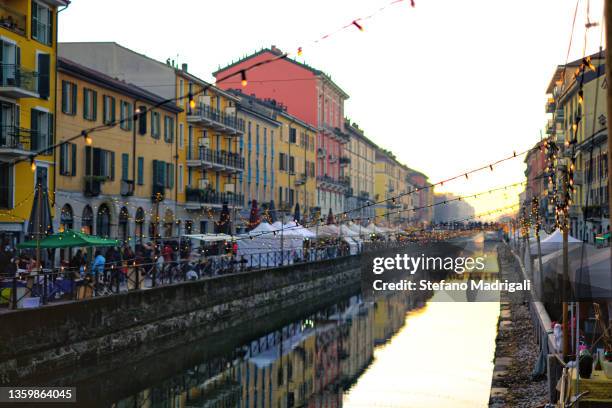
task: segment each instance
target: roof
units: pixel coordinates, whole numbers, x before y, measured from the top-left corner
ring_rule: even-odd
[[[373,147],[379,149],[379,146],[366,136],[365,136],[364,132],[361,128],[360,129],[356,123],[351,123],[351,121],[347,118],[345,118],[345,129],[356,134],[360,138]]]
[[[66,73],[102,87],[108,88],[135,98],[140,99],[155,104],[161,103],[166,100],[155,94],[133,84],[122,81],[111,77],[96,70],[86,67],[64,57],[58,57],[57,70]],[[173,112],[180,112],[183,110],[173,103],[167,102],[159,106]]]
[[[211,74],[216,77],[221,72],[226,71],[248,60],[267,53],[277,57],[283,55],[282,51],[274,46],[270,48],[263,48],[245,56],[223,67],[220,67]],[[332,77],[323,71],[315,68],[307,64],[285,56],[284,60],[294,64],[310,72],[331,84],[346,100],[350,96],[330,78]]]
[[[575,60],[564,65],[558,65],[555,70],[554,74],[549,83],[546,92],[548,94],[552,94],[557,82],[561,80],[563,75],[564,71],[567,71],[567,68],[576,67],[580,66],[582,62],[582,58]],[[603,59],[605,60],[606,51],[602,52],[601,57],[599,51],[595,53],[588,56],[592,59]]]

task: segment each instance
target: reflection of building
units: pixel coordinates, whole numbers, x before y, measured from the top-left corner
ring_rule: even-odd
[[[0,31],[2,51],[1,55],[0,92],[2,113],[0,117],[0,239],[5,238],[13,243],[23,240],[32,208],[36,181],[49,191],[49,203],[54,203],[53,191],[55,170],[53,163],[53,150],[39,154],[34,161],[36,168],[32,171],[32,164],[28,157],[32,152],[44,152],[45,148],[55,143],[55,94],[56,84],[55,69],[56,53],[57,9],[68,5],[70,1],[60,0],[31,1],[17,0],[3,0],[0,5],[1,17]]]
[[[173,193],[175,166],[173,158],[174,154],[175,124],[180,107],[169,104],[149,111],[161,98],[142,89],[115,79],[61,57],[58,61],[58,80],[62,87],[58,95],[57,118],[57,142],[78,135],[79,130],[121,120],[121,124],[74,140],[64,144],[58,150],[58,174],[56,188],[56,229],[80,229],[84,232],[130,240],[134,237],[147,236],[157,233],[164,235],[172,234],[174,223],[175,198]],[[133,121],[137,108],[145,112]],[[145,230],[145,224],[153,228]]]

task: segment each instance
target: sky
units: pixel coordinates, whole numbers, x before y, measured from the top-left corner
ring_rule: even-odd
[[[431,183],[443,180],[531,148],[539,140],[545,124],[545,91],[557,65],[566,61],[574,11],[578,2],[578,10],[569,60],[597,51],[600,45],[600,27],[591,28],[585,35],[586,9],[590,9],[590,21],[602,22],[603,0],[467,0],[416,0],[414,9],[407,0],[392,5],[372,18],[361,22],[363,29],[336,30],[356,19],[372,14],[393,0],[311,0],[307,1],[277,0],[172,1],[150,0],[73,0],[70,6],[59,14],[59,41],[113,41],[161,61],[171,58],[179,64],[188,63],[190,72],[211,82],[214,70],[256,50],[273,45],[293,54],[301,45],[304,54],[297,58],[328,73],[350,96],[345,105],[345,115],[360,126],[371,140],[394,153],[401,162],[428,175]],[[525,165],[521,156],[494,168],[445,185],[435,191],[469,195],[523,181]],[[468,200],[479,214],[516,203],[518,190],[514,188]],[[312,43],[324,35],[336,32],[327,40]]]

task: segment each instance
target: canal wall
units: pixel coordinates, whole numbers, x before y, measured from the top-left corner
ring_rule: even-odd
[[[153,344],[175,344],[195,329],[211,334],[248,324],[278,310],[307,302],[312,299],[331,295],[349,287],[359,287],[362,260],[359,255],[310,263],[298,264],[271,269],[245,272],[139,291],[32,309],[20,310],[0,315],[0,324],[4,333],[0,342],[0,384],[20,384],[24,378],[44,378],[79,365],[94,365],[114,359],[126,351],[135,350],[144,345],[150,352],[157,351]]]

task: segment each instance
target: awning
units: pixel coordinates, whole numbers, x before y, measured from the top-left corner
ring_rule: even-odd
[[[116,246],[120,246],[120,240],[104,238],[98,236],[90,235],[81,232],[70,230],[52,235],[40,240],[39,245],[36,240],[30,240],[17,245],[17,249],[30,249],[37,248],[37,244],[40,248],[46,249],[76,247],[93,247]]]
[[[225,234],[190,234],[186,235],[183,235],[183,237],[193,239],[199,240],[205,242],[212,242],[227,241],[232,239],[233,238],[229,235]]]

